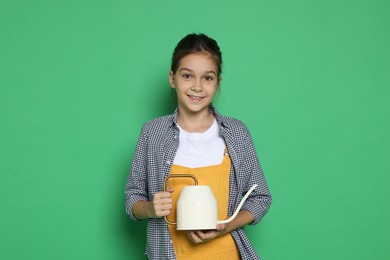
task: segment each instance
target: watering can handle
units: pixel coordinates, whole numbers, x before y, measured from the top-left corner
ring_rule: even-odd
[[[164,179],[164,185],[163,190],[166,191],[167,184],[169,179],[172,178],[177,178],[175,177],[182,178],[192,178],[194,181],[196,186],[198,185],[198,181],[196,177],[194,175],[190,174],[172,174],[174,175],[170,175]],[[164,216],[164,220],[169,224],[173,225],[178,224],[175,222],[170,222],[167,218],[167,216]]]

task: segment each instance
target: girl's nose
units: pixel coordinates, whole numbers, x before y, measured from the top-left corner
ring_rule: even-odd
[[[200,79],[195,81],[193,87],[192,85],[191,90],[198,92],[203,90],[202,84]]]

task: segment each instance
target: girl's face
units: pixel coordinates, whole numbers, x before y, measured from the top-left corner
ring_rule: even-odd
[[[171,71],[169,76],[171,88],[176,89],[179,111],[189,114],[198,114],[208,113],[208,106],[212,101],[220,85],[221,78],[218,78],[217,67],[215,62],[210,54],[200,52],[191,54],[190,54],[181,59],[178,68],[176,72]]]

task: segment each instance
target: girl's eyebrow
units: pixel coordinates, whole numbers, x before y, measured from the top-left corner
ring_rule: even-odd
[[[215,71],[211,70],[209,71],[205,71],[204,74],[208,74],[211,73],[217,75],[217,73]],[[192,72],[194,71],[188,68],[182,68],[178,71],[188,70],[186,71]]]
[[[180,71],[186,70],[192,72],[193,70],[186,68],[182,68],[178,71]]]
[[[215,71],[211,70],[212,71],[206,71],[205,74],[207,74],[211,73],[216,75],[217,73]]]

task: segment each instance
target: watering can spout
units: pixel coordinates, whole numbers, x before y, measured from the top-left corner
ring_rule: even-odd
[[[256,184],[254,184],[248,191],[242,199],[238,207],[234,213],[231,217],[225,220],[220,220],[216,223],[219,224],[225,224],[230,222],[236,217],[244,203],[250,194],[258,185]]]

